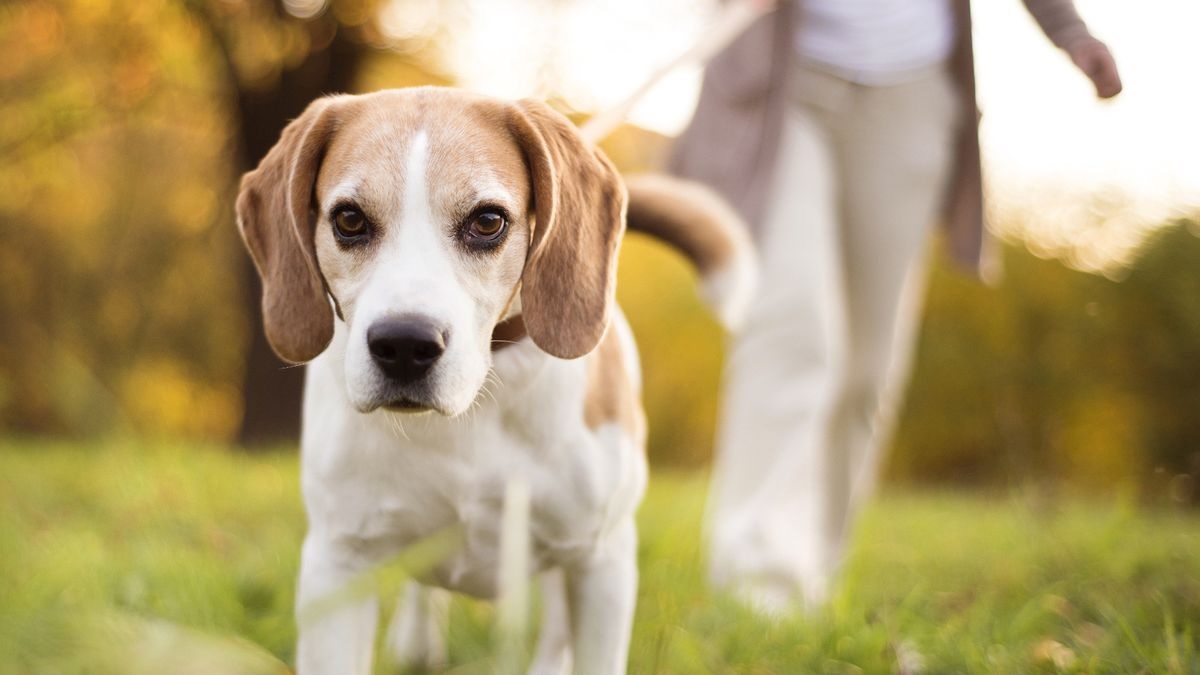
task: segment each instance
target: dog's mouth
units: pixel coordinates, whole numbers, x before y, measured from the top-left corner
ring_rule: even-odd
[[[435,408],[427,403],[407,398],[398,398],[380,406],[391,412],[414,413],[427,412],[431,411]]]

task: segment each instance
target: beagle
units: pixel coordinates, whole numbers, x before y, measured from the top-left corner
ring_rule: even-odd
[[[362,573],[431,535],[455,528],[457,547],[406,593],[388,638],[400,664],[435,668],[444,657],[433,586],[489,598],[496,595],[505,487],[516,477],[528,487],[528,574],[541,574],[546,615],[531,672],[621,673],[625,669],[637,583],[635,513],[646,479],[638,358],[630,329],[614,302],[616,254],[626,222],[674,245],[695,262],[719,316],[733,323],[751,298],[754,270],[748,239],[729,207],[700,187],[663,177],[643,177],[625,185],[608,158],[584,140],[569,120],[539,101],[506,102],[450,89],[428,87],[321,98],[290,124],[260,165],[243,177],[236,206],[240,231],[262,279],[264,330],[278,357],[307,365],[302,441],[302,486],[308,520],[297,593],[299,675],[356,675],[372,672],[378,599],[351,596],[321,612],[305,613]]]

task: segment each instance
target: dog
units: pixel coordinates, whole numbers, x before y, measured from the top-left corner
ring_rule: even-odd
[[[277,145],[243,178],[236,204],[239,229],[262,280],[264,331],[279,358],[307,366],[302,438],[302,486],[308,521],[297,591],[299,626],[297,665],[300,675],[353,675],[371,672],[379,599],[355,596],[308,617],[304,609],[340,592],[357,576],[430,536],[456,527],[457,547],[405,593],[388,637],[401,665],[436,668],[444,659],[436,587],[490,599],[496,595],[506,485],[518,478],[528,487],[528,575],[540,574],[545,615],[531,672],[621,673],[626,665],[637,584],[635,514],[647,479],[638,359],[633,336],[614,300],[617,253],[626,223],[676,247],[696,264],[715,312],[729,325],[736,322],[753,293],[753,253],[737,215],[715,195],[693,184],[655,175],[624,181],[602,152],[589,144],[569,120],[538,100],[503,101],[448,88],[424,87],[317,99],[284,130]]]

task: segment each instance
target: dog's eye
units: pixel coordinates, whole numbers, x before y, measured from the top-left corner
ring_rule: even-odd
[[[494,241],[502,235],[507,225],[507,219],[500,212],[492,210],[484,210],[473,215],[468,223],[467,234],[469,238],[481,243]]]
[[[369,223],[363,212],[353,208],[341,208],[333,214],[333,222],[335,233],[340,239],[348,241],[358,239],[368,233]]]

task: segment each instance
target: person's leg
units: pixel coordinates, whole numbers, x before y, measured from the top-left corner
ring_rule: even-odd
[[[906,381],[924,288],[923,252],[944,191],[956,131],[959,106],[949,78],[940,68],[913,82],[891,87],[856,87],[853,102],[839,118],[834,134],[842,193],[842,249],[846,297],[845,370],[836,399],[828,437],[826,474],[830,535],[837,541],[829,565],[837,565],[858,504],[871,491]]]
[[[803,598],[818,602],[824,598],[826,581],[822,576],[821,480],[813,467],[822,461],[821,439],[825,434],[835,381],[833,348],[841,319],[839,254],[835,252],[838,196],[835,165],[823,113],[812,106],[797,102],[787,113],[771,203],[758,233],[761,272],[759,292],[742,331],[731,340],[726,369],[713,475],[707,515],[710,575],[715,586],[733,591],[746,601],[768,611],[786,609]],[[817,78],[828,95],[846,91],[846,83]]]
[[[921,285],[904,283],[913,274],[945,182],[957,109],[949,82],[939,74],[904,86],[874,89],[837,85],[834,78],[806,73],[801,104],[789,113],[775,195],[760,235],[764,287],[744,332],[732,342],[709,509],[711,575],[715,584],[735,590],[747,600],[768,609],[786,607],[799,600],[810,606],[822,603],[843,554],[856,501],[870,490],[888,424],[878,425],[880,409],[891,410],[883,393],[903,385]]]

